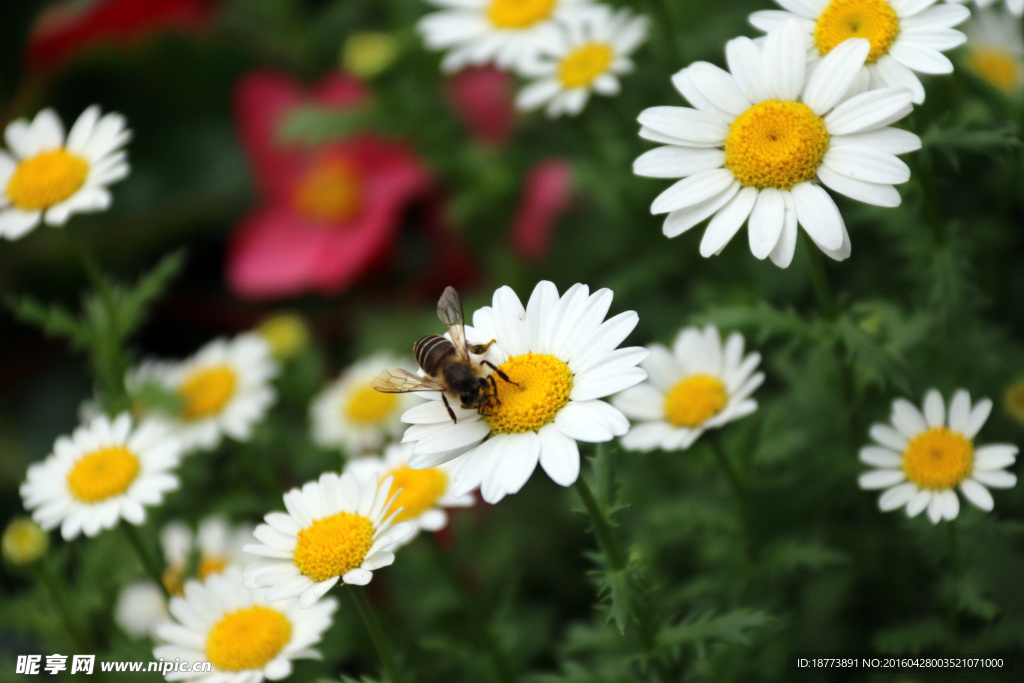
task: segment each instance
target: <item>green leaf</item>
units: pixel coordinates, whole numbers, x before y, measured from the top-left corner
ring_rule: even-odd
[[[146,382],[133,391],[132,396],[133,400],[141,406],[143,412],[155,411],[173,415],[180,414],[185,405],[185,401],[180,394],[170,390],[165,386],[157,382]]]
[[[764,612],[741,609],[718,616],[706,614],[691,618],[678,625],[663,630],[660,637],[660,643],[667,646],[700,643],[707,641],[720,641],[740,645],[749,645],[751,641],[751,631],[765,627],[774,620]]]
[[[149,308],[153,301],[163,294],[170,282],[181,270],[185,262],[185,250],[179,250],[164,257],[152,270],[140,277],[134,288],[120,292],[118,317],[120,325],[120,333],[126,338],[139,327],[144,320]]]
[[[88,347],[92,341],[92,334],[89,328],[71,312],[61,306],[55,305],[47,306],[28,296],[19,297],[11,296],[7,301],[15,316],[21,321],[39,327],[50,337],[61,337],[70,341],[76,348],[83,349]]]

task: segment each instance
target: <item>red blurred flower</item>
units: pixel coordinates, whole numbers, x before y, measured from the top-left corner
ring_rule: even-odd
[[[260,207],[242,220],[230,246],[227,265],[228,282],[238,295],[254,298],[280,298],[312,291],[331,295],[343,290],[391,251],[405,209],[431,189],[429,175],[408,147],[368,134],[357,134],[345,140],[312,148],[278,142],[278,126],[289,112],[302,104],[355,108],[366,98],[362,85],[351,77],[337,73],[326,78],[308,95],[289,76],[260,71],[243,78],[235,92],[236,117],[243,145],[254,167],[258,190],[262,195]]]
[[[570,208],[572,197],[571,167],[567,159],[553,158],[536,164],[527,174],[520,203],[512,228],[512,241],[514,249],[522,259],[532,261],[538,260],[547,254],[552,232],[559,218]]]
[[[491,145],[501,145],[509,138],[515,123],[516,112],[514,107],[513,80],[511,74],[491,66],[466,68],[450,78],[448,85],[448,93],[450,102],[464,122],[479,141]]]
[[[33,70],[45,70],[56,66],[97,43],[108,42],[119,44],[131,43],[155,32],[171,30],[194,30],[206,27],[212,18],[212,0],[99,0],[83,8],[77,3],[63,3],[53,6],[42,14],[34,27],[27,46],[25,57],[28,67]]]

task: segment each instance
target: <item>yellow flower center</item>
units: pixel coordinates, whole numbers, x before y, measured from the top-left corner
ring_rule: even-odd
[[[667,420],[676,427],[697,427],[721,411],[728,401],[728,394],[725,385],[716,377],[704,374],[696,374],[683,379],[666,394],[664,408]]]
[[[291,639],[292,625],[282,613],[272,608],[261,606],[252,606],[226,614],[212,627],[207,637],[206,650],[207,658],[218,671],[237,671],[261,669],[282,651]]]
[[[2,555],[9,562],[16,565],[26,565],[36,561],[47,552],[49,539],[47,535],[35,521],[27,518],[15,518],[8,526],[4,532],[2,539]]]
[[[498,379],[500,404],[492,399],[488,404],[489,413],[486,417],[493,432],[498,434],[519,433],[538,430],[555,419],[556,414],[568,402],[573,383],[573,374],[565,363],[551,355],[529,353],[509,358],[500,368],[514,384]]]
[[[178,392],[185,401],[185,406],[182,411],[182,417],[187,420],[199,420],[219,413],[234,395],[237,383],[237,377],[234,371],[226,365],[219,365],[198,370],[188,377],[179,387]]]
[[[862,38],[869,40],[871,48],[867,59],[867,63],[873,63],[886,53],[896,40],[900,30],[898,16],[887,0],[832,0],[818,18],[814,33],[815,41],[820,55],[825,56],[834,48],[849,38]]]
[[[197,569],[197,575],[200,580],[205,580],[208,576],[222,573],[228,563],[227,559],[219,556],[209,555],[205,555],[200,558]]]
[[[1008,94],[1014,92],[1017,86],[1019,77],[1019,66],[1018,59],[1002,50],[987,48],[979,48],[971,50],[967,60],[970,68],[983,78]]]
[[[19,162],[6,187],[7,199],[17,208],[28,211],[42,210],[59,203],[69,198],[82,187],[88,174],[89,166],[87,161],[61,148],[40,153],[32,157]]]
[[[97,450],[86,455],[77,462],[67,476],[68,489],[76,499],[85,503],[96,503],[124,493],[137,478],[140,468],[138,458],[123,446],[112,446]]]
[[[344,408],[344,412],[348,419],[359,424],[376,424],[388,418],[395,408],[398,401],[397,395],[377,391],[367,384],[353,392]]]
[[[360,515],[341,512],[332,516],[316,520],[307,528],[300,530],[294,556],[294,562],[303,574],[318,582],[337,576],[341,576],[361,565],[372,544],[374,529],[370,520]]]
[[[415,518],[434,507],[439,499],[447,490],[448,479],[444,472],[437,468],[414,470],[405,465],[389,472],[388,475],[393,477],[393,482],[388,496],[394,495],[397,490],[402,489],[393,503],[392,509],[404,508],[396,517],[394,521],[399,522]]]
[[[495,27],[506,29],[524,29],[548,18],[552,14],[557,0],[493,0],[489,6],[487,12],[488,18]]]
[[[908,479],[923,489],[936,490],[944,490],[953,488],[969,476],[973,468],[974,450],[972,442],[959,433],[951,431],[944,427],[934,427],[912,439],[903,455],[903,469]]]
[[[1007,389],[1004,401],[1004,407],[1011,417],[1024,425],[1024,381],[1018,381]]]
[[[359,214],[363,206],[363,184],[358,170],[345,160],[334,158],[324,158],[315,163],[298,182],[293,197],[293,205],[297,211],[311,220],[332,223],[349,221]]]
[[[274,357],[281,359],[290,358],[307,346],[309,338],[309,330],[303,318],[297,315],[289,313],[281,313],[269,317],[261,321],[256,331],[267,343],[270,347]]]
[[[184,568],[180,565],[167,568],[162,575],[162,582],[169,595],[176,596],[184,595],[183,587],[184,579]]]
[[[771,187],[788,191],[796,184],[814,179],[818,167],[829,147],[830,138],[822,118],[816,115],[806,104],[789,101],[767,100],[752,106],[734,120],[725,144],[726,158],[725,167],[730,169],[741,185],[762,189]]]
[[[614,52],[610,45],[603,43],[589,43],[576,48],[563,58],[559,67],[558,77],[564,87],[568,89],[589,86],[595,79],[606,71],[614,58]]]

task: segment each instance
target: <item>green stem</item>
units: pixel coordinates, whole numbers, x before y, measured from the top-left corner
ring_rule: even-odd
[[[591,520],[594,532],[609,564],[610,571],[621,572],[626,570],[626,558],[612,531],[611,524],[598,503],[584,476],[580,473],[574,485]],[[636,624],[639,637],[648,663],[656,672],[661,680],[666,683],[674,679],[658,655],[658,641],[657,634],[643,610],[638,610]]]
[[[170,596],[163,579],[163,575],[157,563],[146,549],[135,527],[125,521],[120,525],[123,531],[144,569],[150,577],[160,588],[166,598],[169,600]]]
[[[949,570],[953,576],[959,577],[961,572],[960,558],[957,528],[954,520],[949,522],[945,525],[947,530],[946,535],[947,549]]]
[[[738,474],[721,445],[720,439],[716,437],[708,440],[717,461],[726,478],[737,505],[739,513],[740,523],[747,558],[748,562],[752,562],[755,554],[754,549],[754,543],[750,520],[750,515],[747,502],[746,488],[743,484]]]
[[[822,316],[828,320],[835,320],[838,315],[838,310],[834,301],[820,250],[805,234],[801,234],[801,239],[804,245],[813,286]]]
[[[625,557],[612,532],[610,522],[604,514],[586,480],[582,474],[576,479],[575,488],[583,503],[591,520],[595,535],[608,560],[610,569],[614,571],[622,571],[626,566]]]
[[[116,298],[110,283],[104,276],[95,255],[77,230],[69,226],[65,231],[72,242],[85,274],[99,297],[105,311],[108,329],[96,332],[102,337],[93,340],[96,370],[99,379],[104,386],[104,407],[110,416],[131,408],[131,402],[125,386],[124,380],[127,369],[122,348],[123,334],[120,325]]]
[[[684,66],[685,57],[680,50],[676,39],[677,33],[674,27],[673,16],[667,0],[648,0],[662,35],[663,59],[669,72],[673,73]],[[677,61],[674,65],[671,60]]]
[[[60,613],[66,630],[69,636],[81,653],[93,653],[95,649],[86,629],[80,624],[71,607],[61,581],[53,572],[46,560],[36,564],[32,571],[37,581],[48,594]]]
[[[363,589],[359,587],[353,586],[349,590],[373,642],[385,673],[386,680],[390,683],[403,683],[403,678],[378,618]]]
[[[491,629],[482,615],[477,603],[468,592],[460,579],[457,571],[448,554],[440,544],[434,534],[426,533],[426,539],[437,565],[458,594],[463,607],[463,611],[468,615],[471,628],[475,634],[479,636],[481,643],[490,656],[497,680],[503,683],[512,683],[516,680],[504,654],[495,638]]]

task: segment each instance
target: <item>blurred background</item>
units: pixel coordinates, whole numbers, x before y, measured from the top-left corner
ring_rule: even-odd
[[[996,513],[963,512],[960,571],[951,576],[942,528],[877,511],[875,496],[856,489],[857,455],[871,423],[886,419],[892,398],[963,386],[998,403],[981,441],[1020,443],[1024,406],[1005,397],[1024,372],[1024,293],[1020,93],[1001,91],[964,66],[969,47],[954,53],[955,75],[927,79],[928,100],[907,123],[926,141],[899,209],[884,210],[838,199],[854,242],[852,259],[826,267],[841,310],[835,321],[819,317],[802,250],[787,271],[751,258],[742,235],[719,258],[699,258],[699,229],[669,242],[648,206],[665,184],[631,175],[632,160],[652,146],[637,137],[636,115],[647,106],[682,104],[669,75],[698,58],[722,65],[725,40],[755,33],[745,18],[768,0],[671,0],[616,98],[595,97],[580,116],[555,121],[514,112],[515,77],[487,66],[445,76],[413,28],[429,7],[420,0],[4,0],[0,5],[0,124],[52,106],[68,126],[91,103],[124,114],[135,134],[128,148],[131,176],[115,186],[112,210],[72,219],[111,276],[131,283],[169,252],[183,250],[185,263],[131,344],[134,359],[186,356],[214,337],[246,331],[282,310],[301,317],[310,339],[284,361],[279,403],[252,441],[185,462],[182,486],[147,523],[151,538],[167,519],[196,520],[214,511],[247,522],[280,507],[280,493],[342,463],[343,454],[316,448],[307,437],[307,404],[325,383],[355,359],[384,348],[406,354],[420,334],[439,331],[434,306],[445,285],[459,287],[468,311],[488,302],[495,287],[510,284],[524,300],[540,279],[614,290],[613,313],[637,309],[641,323],[628,343],[669,342],[680,327],[701,321],[741,330],[767,360],[759,413],[727,430],[723,441],[749,480],[759,549],[755,562],[746,555],[733,501],[703,444],[685,453],[617,454],[622,528],[650,581],[652,609],[672,634],[668,646],[682,680],[786,681],[785,652],[843,651],[1024,653],[1024,499],[1019,488],[997,494]],[[539,475],[518,496],[458,513],[441,539],[502,645],[514,675],[547,682],[649,680],[635,658],[635,641],[607,626],[588,575],[591,542],[573,496]],[[13,318],[0,312],[0,522],[23,513],[18,489],[28,465],[47,456],[56,437],[72,430],[94,389],[84,355]],[[482,681],[494,677],[458,599],[420,540],[370,586],[415,681]],[[149,659],[150,646],[117,630],[110,611],[120,587],[142,574],[117,533],[66,544],[51,533],[53,564],[107,659]],[[0,244],[0,291],[75,307],[86,284],[64,231],[41,227],[24,239]],[[0,680],[13,679],[15,653],[69,651],[57,614],[25,574],[0,567]],[[345,601],[323,644],[324,662],[300,662],[294,681],[373,673],[377,665],[351,604]],[[319,240],[310,237],[302,213],[352,209],[283,200],[281,186],[308,181],[381,208],[375,222]],[[365,160],[355,177],[301,175],[338,149],[357,149]],[[1019,671],[971,679],[944,673],[798,680],[1019,680]],[[650,13],[659,7],[639,0],[612,4]],[[314,256],[321,252],[338,256],[327,266]]]

